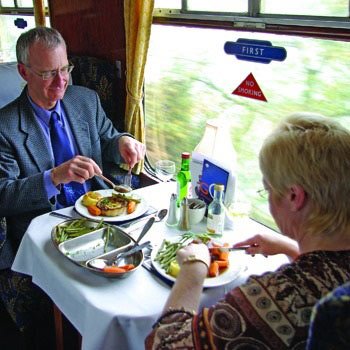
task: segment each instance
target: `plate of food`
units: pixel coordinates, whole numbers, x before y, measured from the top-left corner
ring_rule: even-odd
[[[149,207],[146,201],[140,196],[134,193],[126,193],[126,194],[117,192],[112,189],[108,189],[104,190],[92,191],[86,193],[77,200],[75,204],[75,208],[79,214],[87,218],[97,220],[103,219],[106,222],[117,222],[134,219],[145,213]]]
[[[193,234],[189,233],[187,234],[169,239],[165,239],[158,249],[153,249],[151,256],[151,261],[154,268],[161,276],[170,281],[175,282],[179,269],[178,265],[175,258],[177,250],[190,243],[194,238],[188,237]],[[232,252],[231,253],[227,252],[223,256],[217,255],[212,249],[211,252],[212,263],[216,260],[215,267],[217,270],[215,276],[209,278],[209,271],[207,276],[202,287],[209,288],[221,286],[229,283],[236,279],[244,269],[244,265],[238,261],[238,255]],[[207,237],[209,235],[203,234]]]

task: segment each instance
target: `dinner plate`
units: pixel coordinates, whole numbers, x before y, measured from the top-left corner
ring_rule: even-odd
[[[147,203],[141,196],[134,194],[130,195],[142,201],[137,205],[135,212],[128,214],[110,217],[106,216],[94,216],[89,213],[87,209],[82,203],[83,195],[78,199],[75,204],[75,208],[79,214],[87,218],[96,220],[103,219],[104,222],[118,222],[122,221],[129,220],[139,217],[147,211],[149,207]],[[112,189],[108,189],[104,190],[93,191],[100,193],[104,197],[112,196],[112,192],[116,192]]]
[[[206,278],[204,281],[203,287],[208,288],[222,286],[231,282],[237,278],[244,269],[244,265],[238,261],[238,254],[235,252],[230,252],[229,257],[229,267],[224,271],[217,277]],[[155,259],[158,252],[159,247],[158,249],[153,249],[151,255],[151,260],[152,264],[155,269],[161,276],[170,281],[175,282],[176,278],[166,273],[165,271]],[[174,238],[174,240],[179,240],[179,236],[178,238]],[[172,241],[173,239],[168,239]]]

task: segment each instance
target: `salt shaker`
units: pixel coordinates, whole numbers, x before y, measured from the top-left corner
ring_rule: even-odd
[[[178,229],[182,231],[186,231],[190,230],[189,215],[189,206],[187,197],[184,197],[182,201],[181,200],[180,211],[180,219],[178,225]]]
[[[177,225],[178,221],[178,215],[177,198],[177,194],[175,193],[174,192],[171,196],[170,201],[168,215],[166,223],[169,226],[173,226]]]

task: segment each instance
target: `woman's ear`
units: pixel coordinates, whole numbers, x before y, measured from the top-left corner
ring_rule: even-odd
[[[300,210],[306,205],[307,201],[307,194],[303,188],[299,185],[292,185],[290,188],[289,199],[290,203],[290,207],[292,211],[298,211]]]

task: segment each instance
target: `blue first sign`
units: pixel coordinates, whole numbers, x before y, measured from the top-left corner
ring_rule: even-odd
[[[272,43],[268,41],[259,40],[243,39],[239,39],[235,42],[226,42],[224,46],[224,51],[228,54],[235,55],[237,59],[256,62],[269,64],[272,60],[281,61],[285,60],[287,54],[285,48],[282,47],[272,46]]]

